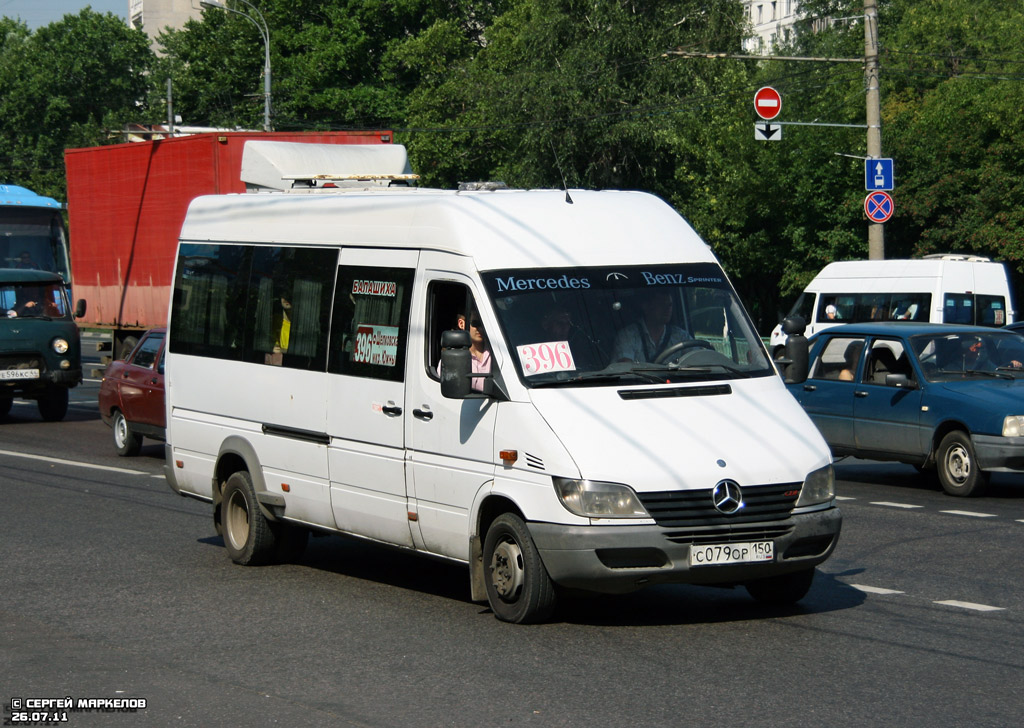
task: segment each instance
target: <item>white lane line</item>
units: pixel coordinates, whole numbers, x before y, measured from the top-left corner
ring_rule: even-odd
[[[872,505],[876,505],[888,507],[907,509],[912,509],[921,508],[924,506],[918,505],[901,503],[889,502],[871,502]]]
[[[1024,519],[1017,519],[1017,522],[1022,523],[1024,523]]]
[[[946,600],[942,601],[936,601],[933,603],[937,604],[962,608],[977,611],[981,611],[985,612],[992,611],[1002,611],[1006,609],[1004,608],[988,605],[966,602],[955,600]]]
[[[67,460],[37,455],[16,452],[4,450],[0,450],[0,455],[30,459],[59,464],[98,470],[128,474],[139,475],[149,474],[142,471],[109,466],[105,466]]]
[[[966,516],[968,517],[985,518],[996,517],[996,514],[992,514],[957,510],[945,510],[939,512],[946,514]]]
[[[849,586],[860,591],[868,593],[885,595],[904,594],[904,591],[883,588],[857,584],[849,584]]]
[[[836,501],[837,500],[844,501],[849,500],[853,500],[857,499],[855,497],[845,496],[835,496]]]

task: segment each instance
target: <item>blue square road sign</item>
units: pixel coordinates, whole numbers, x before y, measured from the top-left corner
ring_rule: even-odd
[[[881,158],[877,159],[865,159],[865,189],[869,191],[876,190],[890,191],[894,189],[894,173],[893,160],[890,158]]]

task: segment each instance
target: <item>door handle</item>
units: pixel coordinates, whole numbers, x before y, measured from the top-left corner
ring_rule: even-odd
[[[416,418],[427,421],[431,420],[434,415],[433,412],[428,409],[417,409],[419,408],[413,410],[413,414]]]
[[[856,397],[863,398],[868,396],[868,392],[863,390],[855,390],[854,395]]]
[[[402,408],[398,406],[393,403],[389,403],[382,407],[382,412],[387,415],[392,416],[397,416],[402,414]]]
[[[803,386],[803,390],[809,392],[816,391],[817,388],[816,385],[806,384]]]

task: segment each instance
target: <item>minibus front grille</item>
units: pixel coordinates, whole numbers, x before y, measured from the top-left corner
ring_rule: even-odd
[[[778,485],[742,487],[743,507],[734,513],[726,514],[719,512],[714,505],[711,489],[677,491],[641,492],[637,494],[642,504],[660,526],[668,528],[682,528],[700,526],[730,525],[748,523],[783,520],[789,518],[801,490],[800,482]]]
[[[666,532],[665,537],[676,544],[699,545],[726,543],[737,543],[753,541],[770,540],[785,537],[792,533],[794,527],[787,525],[771,526],[735,527],[728,526],[717,528]]]

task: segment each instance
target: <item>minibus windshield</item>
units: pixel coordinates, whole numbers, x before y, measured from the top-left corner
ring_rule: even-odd
[[[711,263],[592,268],[524,269],[485,272],[482,276],[521,379],[528,386],[580,386],[703,381],[774,375],[761,340],[756,334],[736,294],[719,266]]]

